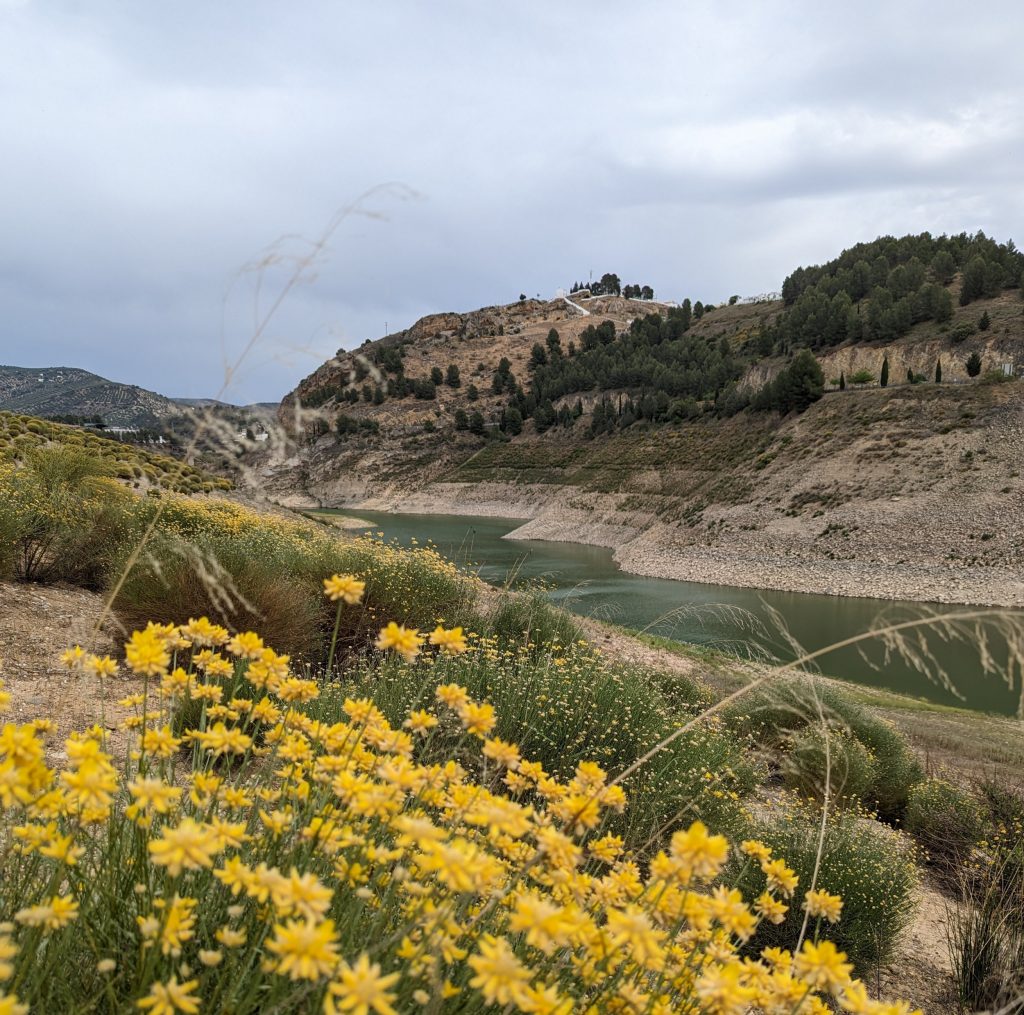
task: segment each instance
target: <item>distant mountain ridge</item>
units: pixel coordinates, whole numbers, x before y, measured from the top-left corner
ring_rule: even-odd
[[[158,427],[169,418],[181,415],[183,409],[170,398],[137,386],[113,381],[79,368],[69,367],[28,368],[12,366],[0,366],[0,409],[39,416],[61,416],[65,415],[100,416],[108,426]]]
[[[68,416],[101,417],[108,426],[159,428],[195,408],[207,408],[244,411],[257,418],[272,416],[278,403],[261,403],[240,407],[215,399],[193,398],[172,398],[136,385],[113,381],[82,369],[73,367],[51,367],[31,368],[0,365],[0,409],[42,417]]]

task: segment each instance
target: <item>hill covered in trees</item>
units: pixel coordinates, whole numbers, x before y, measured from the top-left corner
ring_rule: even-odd
[[[1020,290],[1024,258],[1011,241],[1001,244],[981,233],[934,237],[927,233],[858,244],[824,265],[798,268],[783,281],[781,301],[738,305],[735,296],[722,307],[686,298],[677,306],[655,304],[646,312],[623,293],[618,276],[607,273],[589,290],[574,286],[576,304],[590,311],[586,318],[559,302],[522,301],[507,308],[491,308],[468,315],[435,315],[436,332],[422,322],[410,330],[347,353],[306,380],[286,403],[297,397],[304,410],[327,409],[308,421],[314,437],[331,429],[348,438],[375,434],[388,415],[373,410],[403,402],[443,403],[430,424],[477,434],[518,436],[529,424],[538,435],[558,426],[591,437],[637,424],[672,425],[702,417],[725,418],[743,412],[802,412],[829,388],[874,382],[917,383],[943,377],[938,359],[890,375],[889,368],[827,378],[818,361],[832,349],[893,342],[921,327],[948,344],[947,379],[984,366],[978,349],[958,360],[956,346],[991,325],[987,310],[975,316],[970,305]],[[480,337],[490,338],[476,363],[461,355]],[[441,356],[447,339],[451,358]],[[630,294],[650,287],[628,286]]]

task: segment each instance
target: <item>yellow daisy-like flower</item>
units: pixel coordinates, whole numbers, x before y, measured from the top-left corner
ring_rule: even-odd
[[[53,896],[48,902],[19,910],[14,917],[17,922],[31,927],[42,927],[48,930],[56,930],[68,925],[78,917],[78,903],[73,899],[60,896]]]
[[[325,595],[332,601],[341,601],[349,605],[356,605],[361,602],[365,589],[365,582],[357,579],[351,575],[340,575],[336,574],[324,580],[324,587]]]
[[[483,755],[494,760],[501,766],[513,771],[519,767],[521,756],[517,746],[497,738],[485,740],[482,751]]]
[[[376,963],[371,963],[367,955],[363,952],[353,967],[343,961],[340,965],[336,979],[329,984],[323,1007],[324,1015],[340,1015],[345,1012],[354,1015],[368,1015],[372,1012],[382,1015],[397,1015],[393,1006],[396,995],[388,990],[399,980],[398,972],[382,976],[380,966]]]
[[[811,890],[806,893],[804,906],[811,917],[823,917],[833,924],[839,921],[843,904],[842,898],[822,890]]]
[[[465,653],[469,647],[461,626],[450,629],[446,629],[439,624],[429,636],[430,644],[440,648],[443,653],[450,655],[459,655]]]
[[[315,980],[332,972],[338,961],[338,955],[334,921],[328,920],[319,923],[313,920],[293,920],[274,926],[275,935],[267,944],[267,949],[279,958],[275,971],[294,979],[304,979]]]
[[[413,710],[403,722],[403,727],[410,730],[414,733],[424,734],[431,729],[437,726],[439,721],[433,714],[425,710]]]
[[[200,999],[192,993],[198,986],[198,980],[190,980],[180,984],[176,977],[172,977],[166,984],[156,983],[152,985],[149,994],[136,1002],[136,1006],[152,1015],[175,1015],[179,1012],[189,1015],[196,1015],[200,1010],[199,1005]]]
[[[496,722],[495,709],[488,703],[476,703],[469,701],[459,709],[459,716],[468,732],[483,737],[492,730]]]
[[[717,875],[728,857],[728,842],[722,835],[710,835],[707,828],[701,821],[695,821],[685,832],[681,831],[674,834],[671,841],[671,855],[682,867],[686,875],[702,878],[711,878]]]
[[[761,868],[767,879],[767,883],[769,891],[777,891],[788,898],[792,897],[800,878],[786,864],[782,859],[761,862]]]
[[[264,647],[263,639],[255,632],[247,631],[238,634],[231,638],[227,645],[227,650],[238,658],[247,659],[256,659],[260,657]]]
[[[383,651],[393,649],[407,662],[412,663],[420,653],[424,640],[419,634],[418,628],[407,628],[392,621],[381,631],[375,644],[377,648]]]
[[[0,1015],[28,1015],[29,1011],[29,1006],[19,1002],[17,996],[0,993]]]
[[[813,988],[827,990],[835,994],[849,985],[851,981],[852,965],[844,961],[847,955],[837,950],[833,942],[826,940],[819,943],[805,941],[802,949],[794,958],[794,972]]]
[[[178,826],[165,828],[161,838],[149,842],[148,847],[154,863],[166,867],[170,876],[177,876],[184,868],[195,870],[212,867],[212,857],[217,851],[217,837],[207,826],[199,824],[191,818],[185,817]]]
[[[126,663],[131,670],[141,676],[162,676],[166,671],[170,663],[170,657],[165,640],[155,629],[149,628],[143,631],[135,631],[125,646]]]
[[[508,1005],[512,1004],[522,1007],[530,980],[530,973],[517,957],[506,939],[486,934],[481,938],[478,953],[469,957],[468,963],[476,975],[469,982],[471,987],[478,989],[488,1004]]]
[[[63,666],[72,671],[81,670],[84,666],[87,656],[84,649],[80,645],[76,645],[71,648],[63,652],[60,658]]]
[[[450,708],[457,709],[465,705],[469,700],[469,696],[467,690],[463,687],[457,684],[452,683],[438,686],[435,690],[435,695],[437,699]]]
[[[787,905],[776,899],[768,892],[763,892],[754,903],[754,910],[764,919],[773,924],[780,924],[784,921],[789,908]]]
[[[118,666],[115,660],[109,656],[100,657],[95,655],[88,655],[84,662],[84,669],[89,672],[98,677],[103,677],[112,676],[116,674]]]

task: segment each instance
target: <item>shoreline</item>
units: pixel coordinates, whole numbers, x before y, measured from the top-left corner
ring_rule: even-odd
[[[406,496],[366,498],[355,505],[324,508],[357,514],[360,509],[399,514],[442,514],[499,518],[521,523],[502,538],[597,546],[611,549],[614,562],[623,572],[645,577],[751,589],[839,597],[905,601],[918,603],[1013,609],[1024,608],[1024,580],[1010,569],[937,563],[898,564],[885,561],[844,561],[804,556],[785,557],[752,547],[729,550],[719,545],[680,544],[667,540],[658,525],[645,528],[604,520],[595,513],[524,498],[456,498],[422,490]]]

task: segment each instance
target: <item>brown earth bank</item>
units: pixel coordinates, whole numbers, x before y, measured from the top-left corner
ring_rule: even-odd
[[[918,386],[827,395],[804,414],[777,423],[746,417],[623,433],[570,444],[549,435],[467,449],[436,447],[430,466],[409,468],[411,447],[343,449],[328,435],[290,463],[265,471],[269,495],[291,505],[499,516],[528,520],[509,537],[586,543],[609,547],[624,571],[656,577],[798,592],[1010,607],[1024,606],[1024,423],[1019,382],[993,385],[965,384],[944,391]]]

